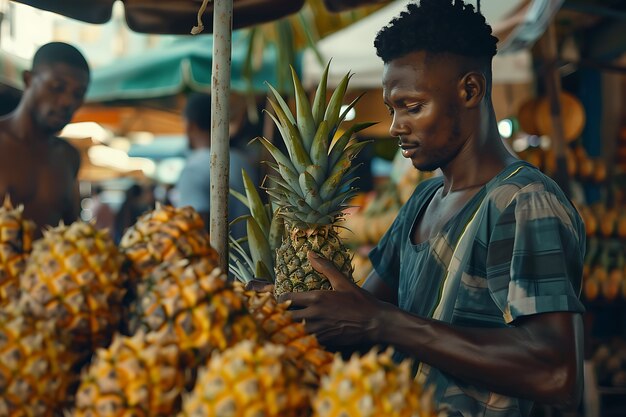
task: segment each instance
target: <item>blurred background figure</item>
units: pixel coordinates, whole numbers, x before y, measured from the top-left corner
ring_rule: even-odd
[[[126,229],[134,224],[139,216],[146,210],[146,205],[144,201],[144,190],[142,186],[138,184],[132,184],[126,191],[125,198],[115,217],[114,239],[118,244],[121,239]]]
[[[91,204],[92,218],[95,222],[95,226],[99,229],[107,229],[112,232],[115,224],[115,213],[111,206],[102,200],[103,187],[100,185],[92,185]]]
[[[190,151],[184,168],[176,186],[176,203],[178,207],[191,206],[200,213],[208,229],[210,208],[210,186],[211,106],[211,95],[197,93],[189,96],[183,114],[188,144]],[[243,151],[237,147],[231,146],[230,151],[230,188],[245,194],[241,172],[244,168],[251,177],[255,184],[259,184],[256,178],[256,168],[250,162]],[[235,198],[231,196],[228,203],[229,207],[229,221],[248,213],[247,207]],[[231,233],[236,239],[245,235],[245,222],[240,222],[231,228]]]

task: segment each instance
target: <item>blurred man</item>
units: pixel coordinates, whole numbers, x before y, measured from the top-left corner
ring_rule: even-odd
[[[9,194],[14,204],[24,204],[25,216],[36,222],[40,235],[42,226],[50,225],[55,226],[62,220],[68,224],[77,219],[80,211],[77,176],[80,164],[80,156],[77,150],[57,135],[71,120],[76,110],[82,105],[90,79],[90,69],[83,55],[75,48],[67,44],[55,42],[42,46],[35,54],[31,70],[24,71],[23,78],[25,87],[23,96],[16,110],[0,120],[0,199]]]
[[[208,229],[210,208],[210,189],[211,99],[210,95],[204,94],[194,94],[189,97],[183,114],[190,151],[187,161],[176,187],[178,206],[191,206],[201,214]],[[256,184],[255,178],[256,169],[251,167],[245,155],[238,149],[230,147],[230,163],[229,178],[230,188],[245,194],[242,177],[242,167]],[[247,207],[231,196],[228,203],[229,209],[229,221],[249,213]],[[239,238],[245,234],[245,222],[240,222],[230,229],[233,236]]]

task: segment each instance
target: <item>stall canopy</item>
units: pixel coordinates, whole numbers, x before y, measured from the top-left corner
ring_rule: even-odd
[[[518,83],[529,82],[532,78],[531,55],[528,48],[543,32],[550,19],[558,9],[563,0],[516,0],[504,2],[500,0],[482,0],[481,10],[493,28],[496,35],[500,38],[499,53],[493,61],[495,83]],[[333,62],[329,74],[329,85],[336,85],[348,71],[355,73],[350,83],[352,88],[379,88],[382,76],[383,63],[376,55],[373,42],[378,31],[406,8],[407,2],[403,0],[398,0],[343,30],[330,35],[319,42],[317,47],[325,60],[332,58]],[[315,86],[319,81],[324,69],[312,51],[305,51],[302,59],[303,81],[307,87]]]
[[[212,64],[213,36],[182,37],[155,49],[117,61],[110,65],[95,69],[87,96],[87,100],[93,102],[133,99],[147,99],[173,95],[185,91],[200,91],[209,92],[211,88]],[[260,60],[252,62],[253,68],[251,76],[246,76],[245,68],[250,36],[244,31],[233,32],[232,47],[231,89],[238,92],[262,92],[266,91],[265,80],[276,86],[276,69],[277,51],[273,45],[266,45]],[[295,64],[298,71],[301,65]]]
[[[191,29],[196,23],[196,17],[203,0],[121,0],[125,7],[125,15],[129,28],[138,32],[164,34],[189,34]],[[298,11],[303,6],[304,0],[233,0],[233,28],[240,28],[275,20]],[[113,5],[117,0],[13,0],[41,9],[64,15],[82,21],[99,24],[108,22],[111,18]],[[212,32],[213,27],[213,4],[211,0],[204,15],[205,32]]]

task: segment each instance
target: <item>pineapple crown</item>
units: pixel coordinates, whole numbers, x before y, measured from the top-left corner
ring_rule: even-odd
[[[351,75],[347,73],[336,88],[327,104],[327,83],[330,61],[324,71],[312,105],[295,71],[291,68],[296,102],[296,113],[294,117],[283,97],[268,83],[272,98],[267,98],[276,115],[267,112],[278,128],[287,150],[287,156],[264,137],[259,139],[274,159],[276,163],[266,162],[279,175],[269,175],[270,185],[265,188],[272,201],[278,208],[278,213],[290,224],[299,228],[312,229],[335,224],[341,217],[347,201],[356,193],[356,188],[350,186],[357,178],[350,178],[358,166],[352,166],[352,161],[368,142],[350,143],[352,135],[376,123],[356,123],[351,126],[332,144],[340,125],[362,96],[360,95],[341,112],[342,105]]]

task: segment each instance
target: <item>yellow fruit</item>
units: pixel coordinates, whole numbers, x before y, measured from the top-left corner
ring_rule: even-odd
[[[589,278],[584,280],[584,292],[585,298],[589,301],[593,301],[598,297],[600,290],[600,285],[598,281],[592,278]]]
[[[321,375],[325,375],[330,370],[330,366],[333,360],[333,354],[324,350],[319,344],[315,336],[306,333],[303,323],[293,322],[286,303],[281,304],[269,293],[260,294],[255,292],[246,292],[250,312],[262,330],[267,341],[279,345],[284,346],[286,350],[285,354],[301,369],[312,383],[318,384]]]
[[[122,312],[121,302],[125,292],[125,280],[120,271],[122,258],[108,232],[96,229],[91,223],[77,222],[69,226],[62,225],[45,232],[43,238],[35,242],[32,253],[27,263],[26,270],[20,281],[27,313],[39,319],[51,321],[67,339],[72,349],[87,354],[96,348],[107,345],[120,324]]]
[[[20,417],[25,416],[52,417],[61,407],[66,399],[67,385],[67,375],[70,364],[65,361],[64,348],[57,339],[52,324],[42,321],[28,321],[14,304],[7,304],[0,313],[0,415],[6,417]]]
[[[19,292],[19,276],[24,272],[26,260],[32,249],[32,243],[34,235],[35,225],[32,221],[23,219],[23,207],[12,208],[13,207],[8,197],[6,197],[3,205],[0,209],[0,307],[12,301],[17,300]]]
[[[134,225],[126,231],[120,243],[120,247],[122,251],[130,261],[135,277],[147,276],[159,265],[164,262],[173,262],[183,259],[191,259],[199,257],[212,258],[217,265],[218,256],[214,249],[210,247],[208,234],[203,221],[198,213],[190,207],[176,208],[169,206],[160,206],[154,210],[142,215]]]
[[[284,346],[271,344],[257,345],[249,341],[244,341],[223,352],[212,355],[207,367],[201,370],[195,388],[183,401],[183,412],[181,417],[212,416],[247,417],[257,416],[270,417],[297,417],[306,416],[310,401],[311,392],[302,382],[300,370],[287,358]]]
[[[362,357],[354,355],[346,362],[339,357],[335,358],[330,374],[322,379],[322,384],[313,401],[314,417],[376,417],[380,416],[393,417],[428,417],[436,415],[433,408],[430,392],[424,392],[418,382],[413,379],[410,363],[406,361],[400,364],[393,363],[391,349],[381,353],[372,350]]]
[[[141,332],[132,337],[117,335],[108,349],[100,349],[88,370],[83,376],[76,397],[76,406],[73,412],[73,417],[174,416],[180,409],[181,394],[184,390],[185,382],[182,371],[180,349],[174,337],[165,332],[145,334]]]
[[[258,340],[259,332],[256,324],[248,311],[245,298],[237,287],[241,287],[240,283],[230,283],[220,269],[216,267],[211,259],[202,258],[195,261],[179,261],[173,264],[166,263],[155,269],[151,277],[138,284],[138,299],[136,315],[131,322],[131,332],[140,331],[162,331],[169,328],[175,336],[178,344],[190,362],[189,366],[193,367],[205,361],[208,356],[214,349],[223,350],[244,339]]]

